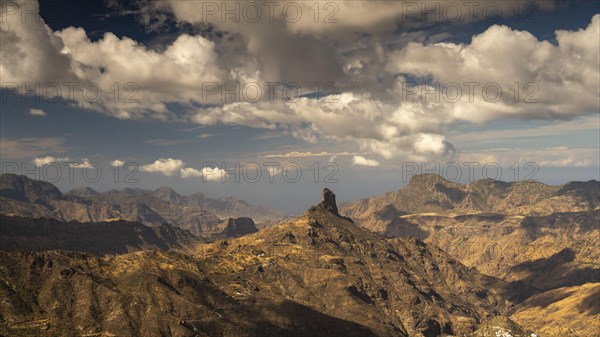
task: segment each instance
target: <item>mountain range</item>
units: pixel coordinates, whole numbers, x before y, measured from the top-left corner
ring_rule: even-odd
[[[414,176],[405,189],[339,206],[334,193],[324,188],[320,203],[307,210],[301,217],[255,224],[251,212],[271,213],[235,200],[221,204],[212,199],[179,195],[167,187],[152,191],[133,189],[100,193],[90,189],[79,189],[63,194],[50,184],[10,175],[0,186],[0,288],[0,335],[14,336],[399,336],[552,337],[600,335],[600,185],[597,181],[573,182],[557,187],[531,181],[511,183],[483,179],[464,186],[430,174]],[[188,207],[189,220],[203,213],[216,218],[208,224],[177,222]],[[102,220],[92,220],[98,213],[108,216]],[[66,220],[77,214],[83,221]],[[234,209],[240,213],[212,213]],[[251,207],[250,215],[243,212],[244,207]]]
[[[503,316],[511,304],[501,296],[503,282],[468,268],[437,247],[412,238],[388,238],[357,226],[349,219],[339,215],[325,196],[320,204],[311,208],[301,217],[243,237],[199,244],[191,253],[149,250],[103,257],[82,253],[58,251],[1,253],[0,274],[2,297],[0,332],[10,335],[63,336],[81,335],[94,336],[422,336],[428,337],[472,333],[483,336],[481,329],[499,320],[522,332],[522,328]],[[324,195],[333,194],[326,189]]]
[[[96,191],[88,187],[75,189],[64,194],[50,183],[33,179],[23,176],[3,173],[0,177],[0,213],[33,218],[52,218],[63,221],[98,222],[106,220],[121,219],[155,225],[169,223],[187,230],[196,235],[211,231],[226,218],[250,217],[261,226],[266,226],[285,217],[283,213],[261,206],[254,206],[231,197],[219,199],[208,198],[201,193],[185,196],[179,195],[172,188],[162,187],[153,191],[134,188],[126,188],[122,190],[112,190],[102,193]]]
[[[467,185],[452,182],[436,174],[420,174],[412,177],[406,187],[386,194],[340,205],[342,212],[367,228],[380,232],[385,231],[389,221],[406,214],[429,213],[452,215],[491,213],[510,215],[548,215],[561,212],[591,211],[600,208],[600,182],[595,180],[584,182],[570,182],[561,186],[550,186],[537,181],[504,182],[490,179],[477,180]]]
[[[436,245],[467,266],[507,282],[512,288],[507,294],[516,305],[509,311],[513,319],[541,333],[559,336],[570,335],[597,335],[600,330],[600,254],[600,242],[600,183],[595,180],[584,182],[570,182],[561,186],[551,186],[535,181],[509,183],[487,179],[464,185],[455,183],[433,174],[415,175],[404,189],[342,205],[339,211],[364,227],[390,237],[414,237]],[[568,304],[577,309],[566,314],[556,309]],[[538,319],[547,315],[553,316],[552,320]]]

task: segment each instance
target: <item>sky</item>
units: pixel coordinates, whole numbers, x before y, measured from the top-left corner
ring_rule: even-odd
[[[54,183],[63,191],[87,185],[99,191],[128,187],[151,189],[168,185],[183,195],[201,192],[210,197],[232,196],[296,215],[318,201],[322,187],[334,189],[340,201],[350,201],[399,189],[416,173],[432,172],[462,184],[482,178],[516,181],[532,179],[555,185],[574,180],[600,179],[600,3],[592,1],[332,1],[66,1],[3,1],[0,10],[0,161],[2,173],[19,173]]]

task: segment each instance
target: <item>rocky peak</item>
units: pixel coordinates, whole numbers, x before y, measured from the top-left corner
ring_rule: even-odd
[[[411,177],[408,183],[407,188],[423,189],[424,188],[432,188],[437,185],[441,184],[446,186],[454,184],[438,174],[434,173],[424,173],[422,174],[417,174]]]
[[[62,193],[53,185],[51,183],[39,180],[34,180],[24,175],[2,174],[0,177],[0,197],[4,197],[21,201],[27,201],[36,203],[42,200],[53,199],[59,200],[63,198]]]
[[[322,200],[320,204],[318,205],[319,207],[337,215],[339,215],[335,197],[335,194],[330,189],[326,188],[324,188],[322,194]]]
[[[154,196],[164,201],[170,202],[173,203],[178,203],[182,201],[183,200],[182,196],[177,193],[176,191],[169,187],[158,187],[153,193]]]
[[[217,227],[221,230],[221,233],[228,237],[240,237],[249,234],[254,233],[258,231],[254,222],[252,218],[246,217],[240,217],[238,218],[229,218]]]
[[[69,195],[76,196],[88,196],[99,195],[100,193],[93,189],[89,187],[84,187],[80,188],[77,188],[73,189],[66,193]]]

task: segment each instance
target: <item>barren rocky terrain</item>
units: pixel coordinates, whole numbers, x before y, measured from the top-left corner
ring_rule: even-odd
[[[229,218],[196,233],[180,225],[116,220],[100,222],[60,221],[55,217],[39,218],[2,214],[0,220],[0,288],[4,299],[0,304],[0,333],[10,336],[396,336],[426,337],[443,336],[593,336],[598,334],[599,258],[598,198],[593,189],[597,182],[571,183],[561,187],[548,186],[531,199],[521,196],[537,185],[484,182],[503,188],[480,199],[491,200],[488,208],[469,208],[464,205],[477,188],[433,180],[429,175],[409,183],[408,189],[338,207],[333,192],[325,188],[320,203],[299,216],[260,230],[251,217]],[[10,188],[3,188],[3,208],[14,202],[48,209],[61,195],[52,185],[22,180],[27,186],[10,195]],[[568,205],[579,203],[574,212],[566,212],[553,197]],[[80,190],[66,202],[80,201],[90,190]],[[546,205],[536,211],[534,205]]]
[[[488,180],[476,181],[468,185],[456,184],[436,175],[416,175],[404,189],[381,196],[342,205],[341,212],[353,218],[356,223],[389,237],[414,237],[436,245],[464,264],[485,274],[496,277],[508,283],[511,288],[504,294],[518,305],[510,310],[511,318],[525,326],[535,327],[541,336],[586,335],[592,336],[600,333],[598,307],[588,303],[600,303],[600,294],[597,289],[600,282],[600,208],[600,185],[599,181],[571,182],[561,186],[550,186],[534,181],[511,183]],[[566,313],[569,306],[577,310]],[[542,303],[538,308],[534,303]]]

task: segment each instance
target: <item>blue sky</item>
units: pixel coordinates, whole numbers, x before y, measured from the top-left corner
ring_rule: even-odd
[[[2,172],[11,172],[15,163],[37,170],[34,176],[46,178],[35,164],[57,162],[66,170],[73,165],[76,179],[69,181],[64,175],[54,181],[63,190],[86,185],[101,191],[131,185],[145,189],[168,185],[184,195],[200,191],[212,197],[233,196],[296,214],[317,201],[321,187],[330,186],[343,202],[395,190],[406,183],[406,164],[447,167],[450,162],[462,166],[461,182],[483,177],[481,168],[496,164],[503,168],[500,180],[519,180],[531,173],[529,163],[537,165],[532,178],[554,185],[571,180],[599,179],[600,115],[598,47],[600,20],[598,3],[586,1],[537,2],[524,13],[526,2],[497,2],[504,14],[494,21],[479,17],[450,23],[440,17],[406,22],[407,9],[389,2],[376,1],[361,10],[339,3],[335,24],[301,19],[294,23],[276,17],[274,22],[236,22],[199,16],[203,1],[125,3],[115,1],[74,2],[47,1],[10,4],[2,10],[2,106],[0,118]],[[273,100],[239,97],[203,96],[204,84],[261,86],[270,81],[297,83],[306,95],[287,102],[277,90]],[[403,82],[427,91],[434,84],[460,83],[475,81],[481,87],[491,82],[503,90],[502,99],[491,103],[478,88],[471,103],[464,93],[458,103],[416,95],[402,96]],[[92,82],[102,88],[104,97],[91,103],[76,90],[74,98],[66,96],[66,82],[82,85]],[[230,171],[225,183],[201,169],[212,162],[231,170],[236,162],[248,170],[239,183]],[[54,83],[62,87],[61,98],[51,101],[11,90],[15,83],[31,89],[39,86],[52,92]],[[111,163],[115,160],[137,164],[136,183],[124,184],[122,174],[115,184]],[[292,176],[299,166],[303,176],[295,182],[276,169],[273,182],[269,182],[266,162],[276,162]],[[82,178],[83,171],[97,170],[85,163],[97,163],[102,169],[102,179],[93,182]],[[327,83],[333,83],[337,95],[325,96],[307,92],[317,82],[322,93]],[[124,101],[128,83],[135,84],[134,103]],[[261,164],[263,177],[252,183],[253,163]],[[479,162],[474,177],[468,177],[464,162]],[[121,91],[118,101],[109,99],[115,82]],[[533,103],[524,100],[531,91],[528,82],[536,85]],[[513,82],[518,82],[519,95],[514,97]],[[515,20],[514,8],[520,8],[519,20]],[[519,168],[518,179],[514,174],[514,162]],[[315,183],[315,162],[320,169]]]

